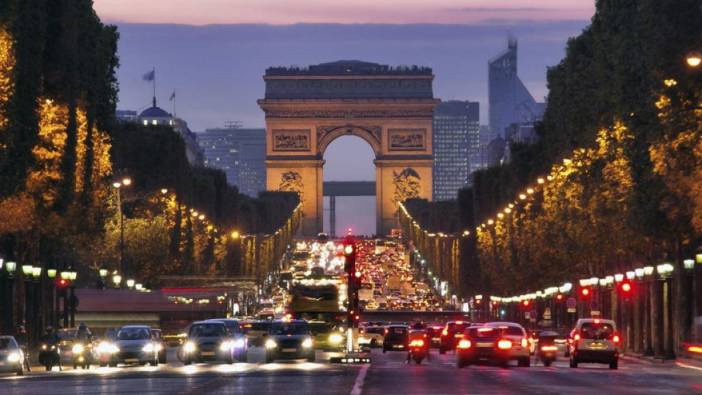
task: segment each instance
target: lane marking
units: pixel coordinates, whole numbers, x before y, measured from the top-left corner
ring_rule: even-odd
[[[676,361],[676,365],[680,366],[681,367],[695,370],[700,371],[702,371],[702,368],[684,363],[679,361]]]
[[[370,364],[364,364],[360,370],[357,376],[352,389],[350,395],[361,395],[362,393],[365,378],[367,374]]]

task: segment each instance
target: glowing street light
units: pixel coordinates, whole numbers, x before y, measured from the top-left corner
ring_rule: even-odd
[[[135,284],[135,280],[133,279],[128,279],[126,282],[127,287],[131,289],[132,288],[133,288]]]
[[[234,240],[238,240],[240,238],[240,234],[239,232],[235,230],[230,233],[230,237]]]
[[[702,62],[702,56],[699,52],[693,51],[687,55],[686,61],[688,65],[689,66],[694,68],[699,67]]]
[[[115,286],[116,287],[118,287],[120,284],[122,280],[122,277],[119,275],[114,275],[112,279]]]

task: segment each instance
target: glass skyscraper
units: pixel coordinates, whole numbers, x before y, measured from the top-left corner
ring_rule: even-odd
[[[265,190],[266,174],[265,162],[266,152],[266,140],[265,129],[253,129],[223,128],[221,129],[208,129],[204,132],[197,133],[198,142],[204,152],[206,166],[221,169],[226,173],[228,183],[237,186],[240,193],[255,197],[260,192]]]
[[[433,200],[450,200],[456,198],[458,190],[467,184],[470,173],[482,167],[480,137],[479,112],[479,103],[466,101],[447,101],[439,104],[434,111],[433,124],[433,149],[434,153],[433,170]]]
[[[521,81],[517,74],[517,38],[510,37],[508,41],[508,47],[506,51],[489,61],[489,125],[492,132],[497,137],[506,138],[506,129],[513,124],[531,124],[541,118],[545,108],[545,104],[536,101]]]

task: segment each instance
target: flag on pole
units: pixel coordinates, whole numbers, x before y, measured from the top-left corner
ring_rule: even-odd
[[[151,71],[150,71],[143,75],[143,80],[149,82],[154,81],[155,79],[155,69]]]
[[[170,95],[169,101],[171,101],[175,100],[176,96],[176,91],[174,90],[171,96]]]

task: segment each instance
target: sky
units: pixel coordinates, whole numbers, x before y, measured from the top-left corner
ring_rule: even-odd
[[[418,23],[472,23],[496,20],[574,20],[588,19],[594,11],[594,0],[363,0],[332,1],[328,0],[115,0],[94,0],[95,8],[104,20],[116,22],[161,23],[171,23],[201,25],[208,24],[255,23],[280,24],[309,23],[391,23],[395,24]]]
[[[263,73],[270,66],[304,66],[343,59],[355,59],[393,65],[418,65],[431,67],[435,75],[434,96],[443,100],[460,99],[480,102],[481,124],[487,124],[487,61],[506,49],[507,35],[512,34],[519,39],[519,75],[534,97],[541,102],[547,96],[546,69],[562,60],[567,39],[579,34],[587,25],[594,10],[594,0],[350,0],[336,2],[325,0],[94,0],[95,8],[103,22],[116,24],[120,32],[118,77],[120,88],[118,108],[140,111],[151,105],[152,87],[141,79],[145,73],[156,67],[157,97],[160,106],[186,120],[194,131],[223,126],[226,121],[240,121],[247,127],[264,127],[264,116],[256,102],[264,93]],[[374,180],[373,153],[361,139],[336,140],[325,153],[324,180]],[[372,199],[353,199],[347,204],[338,204],[340,229],[360,220],[359,230],[371,234],[375,221],[374,216],[358,217],[358,211],[375,212]],[[175,103],[168,100],[174,90],[176,94]]]

